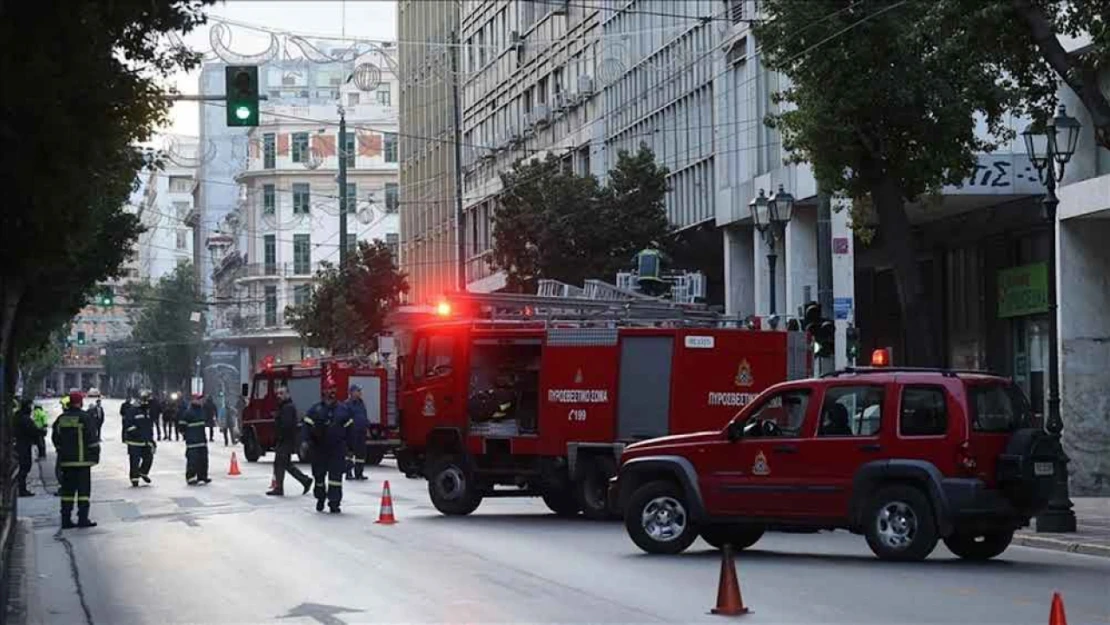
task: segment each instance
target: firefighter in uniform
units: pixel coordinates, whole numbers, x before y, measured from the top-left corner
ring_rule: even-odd
[[[60,496],[62,529],[75,527],[71,517],[75,503],[79,514],[76,527],[94,527],[98,524],[89,519],[91,487],[91,467],[98,463],[100,454],[100,441],[94,437],[95,427],[90,417],[81,410],[83,395],[77,391],[68,395],[67,409],[54,421],[52,439],[55,448],[60,475]]]
[[[178,425],[183,434],[184,441],[186,445],[186,479],[188,485],[206,484],[211,482],[208,473],[208,457],[207,438],[205,430],[206,422],[202,393],[193,395],[188,409],[183,412]]]
[[[308,493],[313,484],[313,479],[306,475],[293,463],[291,458],[296,446],[299,432],[299,426],[296,407],[293,402],[286,387],[282,386],[276,389],[279,404],[275,416],[275,431],[276,435],[275,456],[273,466],[273,487],[265,494],[271,496],[283,496],[284,492],[283,486],[286,471],[295,478],[303,487],[302,495]]]
[[[140,478],[147,484],[152,483],[149,474],[151,469],[156,443],[153,436],[153,423],[149,408],[149,392],[143,391],[138,404],[131,406],[123,420],[123,435],[124,441],[127,446],[130,465],[129,476],[132,487],[138,487]]]
[[[362,481],[368,479],[364,474],[367,451],[367,436],[370,424],[366,407],[362,397],[361,387],[355,383],[349,386],[348,400],[344,404],[344,420],[351,419],[350,436],[351,459],[347,466],[346,479]]]
[[[336,392],[334,386],[325,387],[324,399],[311,408],[303,420],[304,436],[311,444],[311,462],[313,477],[315,481],[314,494],[316,498],[316,511],[323,512],[326,498],[330,513],[339,514],[342,497],[343,478],[345,473],[346,453],[350,439],[351,418],[343,416],[344,411],[336,400]]]

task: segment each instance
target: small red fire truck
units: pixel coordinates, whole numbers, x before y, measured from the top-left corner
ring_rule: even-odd
[[[659,301],[608,301],[530,296],[460,294],[438,307],[438,319],[396,329],[399,358],[400,447],[395,451],[399,468],[411,477],[426,476],[432,503],[445,515],[469,515],[486,497],[539,496],[556,514],[606,518],[606,489],[625,445],[639,440],[721,427],[762,390],[778,382],[808,377],[812,362],[803,332],[749,329],[735,321],[726,321],[702,307],[677,305]]]
[[[320,401],[323,388],[328,384],[335,385],[339,401],[346,400],[350,384],[359,384],[370,422],[366,460],[368,464],[379,465],[385,453],[398,444],[395,377],[385,368],[360,359],[343,358],[337,359],[308,360],[295,365],[267,366],[255,375],[251,385],[244,384],[243,393],[249,399],[242,421],[242,440],[245,458],[253,463],[275,446],[274,416],[277,406],[276,392],[279,387],[286,387],[299,415],[303,417],[312,406]],[[307,449],[298,443],[299,456],[302,461],[307,460]]]

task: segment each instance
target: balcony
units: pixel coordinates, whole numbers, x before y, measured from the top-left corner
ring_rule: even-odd
[[[242,266],[242,272],[239,277],[244,278],[312,278],[317,270],[322,266],[320,262],[301,263],[293,262],[291,263],[247,263]]]

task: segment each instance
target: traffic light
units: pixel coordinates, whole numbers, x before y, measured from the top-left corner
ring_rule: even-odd
[[[818,325],[822,322],[821,309],[818,303],[812,301],[805,304],[804,307],[802,327],[807,333],[814,334]]]
[[[258,66],[227,66],[225,70],[226,118],[227,127],[253,127],[259,125],[259,89]]]
[[[819,358],[826,357],[830,357],[834,355],[835,336],[835,324],[829,320],[821,320],[817,326],[813,333],[814,347],[814,355]]]
[[[77,336],[77,344],[80,345],[84,345],[86,341],[85,335],[85,331],[78,331]]]
[[[112,307],[114,304],[114,291],[110,285],[102,288],[97,302],[103,307]]]
[[[855,364],[858,357],[859,349],[859,334],[858,329],[850,325],[846,329],[846,353],[849,364]]]

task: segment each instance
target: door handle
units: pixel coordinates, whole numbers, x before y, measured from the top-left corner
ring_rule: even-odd
[[[773,452],[778,453],[797,453],[798,449],[796,445],[777,445],[772,448]]]
[[[877,452],[881,450],[881,445],[872,443],[874,444],[863,444],[859,446],[859,450],[866,452]]]

